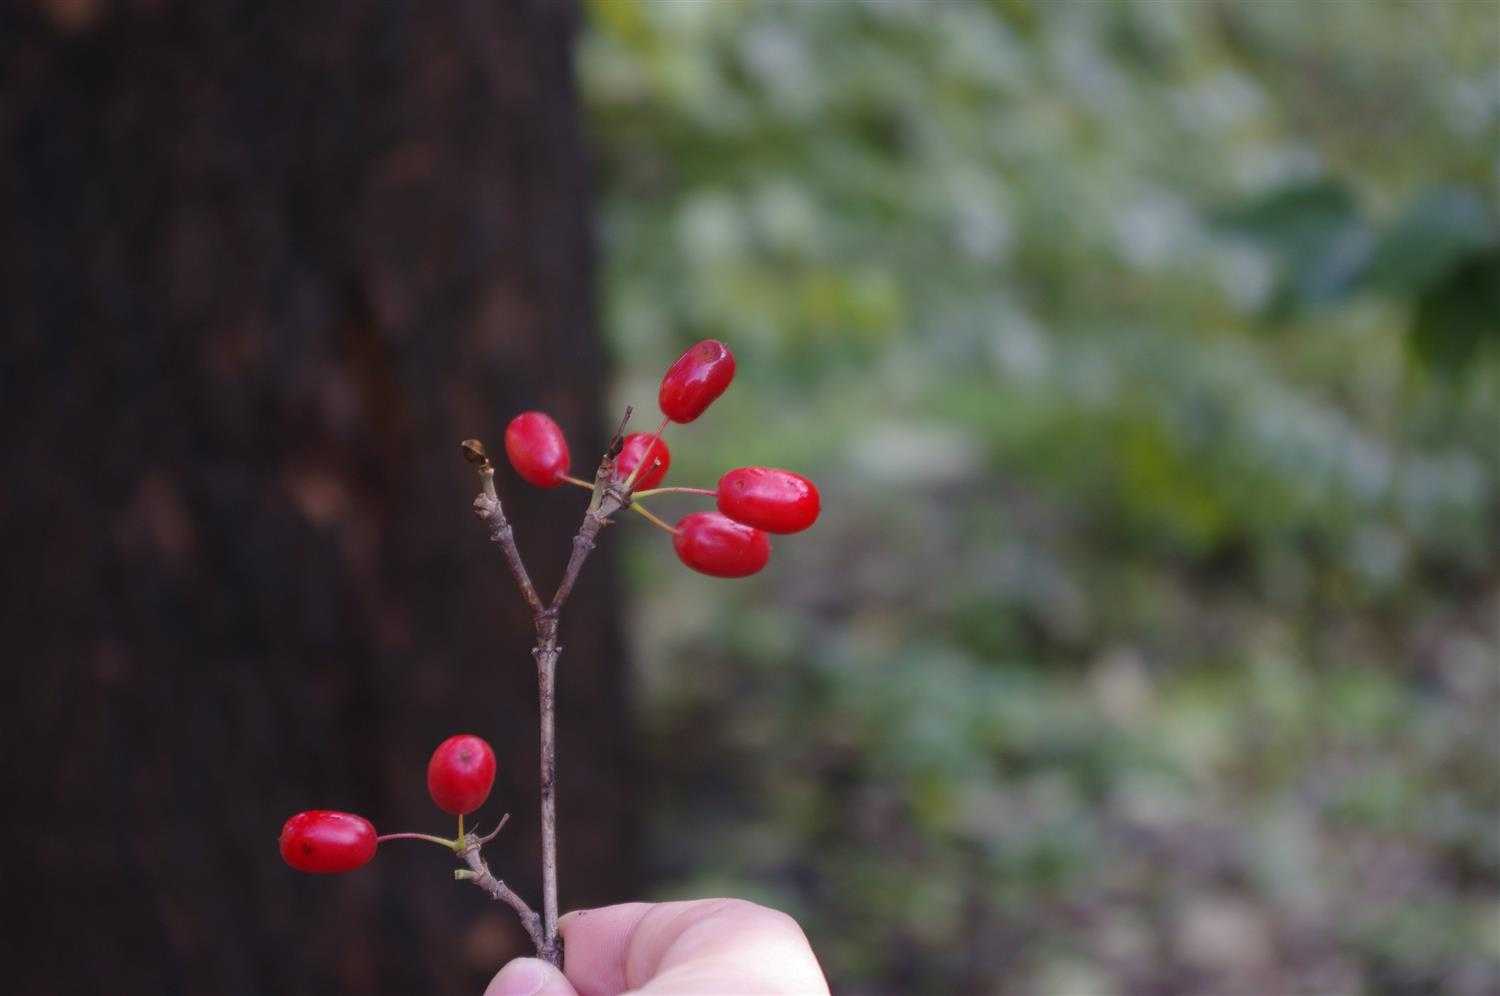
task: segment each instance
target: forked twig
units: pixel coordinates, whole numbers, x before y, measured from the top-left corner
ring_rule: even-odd
[[[507,902],[516,909],[537,947],[539,955],[555,965],[561,965],[561,950],[557,932],[558,906],[556,828],[556,775],[555,682],[557,661],[563,648],[558,642],[559,616],[602,529],[616,512],[630,505],[630,483],[614,481],[614,470],[632,410],[628,405],[596,472],[589,504],[573,542],[570,556],[561,581],[550,603],[544,603],[533,586],[494,486],[494,468],[481,442],[468,439],[461,445],[466,459],[477,467],[482,491],[474,500],[475,514],[489,527],[491,540],[500,546],[512,576],[532,614],[537,641],[532,651],[538,673],[543,903],[539,929],[534,931],[536,913],[489,873],[479,855],[480,839],[461,853],[470,866],[473,880],[496,898]]]

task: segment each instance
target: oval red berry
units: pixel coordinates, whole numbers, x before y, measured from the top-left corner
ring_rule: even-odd
[[[673,542],[678,557],[687,566],[706,575],[724,578],[736,578],[751,575],[761,570],[769,560],[770,546],[768,538],[763,531],[734,521],[717,512],[698,512],[679,520]]]
[[[720,511],[735,521],[773,533],[786,534],[805,530],[815,522],[820,512],[820,495],[815,485],[805,477],[789,471],[765,467],[745,467],[732,470],[723,475],[718,484],[717,504]]]
[[[659,389],[659,403],[662,413],[675,422],[686,423],[694,420],[727,389],[735,374],[735,360],[727,346],[718,340],[703,340],[684,352],[665,374]]]
[[[641,491],[656,487],[666,476],[672,460],[665,440],[648,433],[632,433],[625,437],[621,451],[616,460],[614,475],[616,480],[624,480],[636,469],[650,446],[650,466],[640,472],[632,486],[632,491]]]
[[[570,466],[570,454],[566,440],[559,426],[550,416],[538,411],[528,411],[517,415],[507,426],[504,442],[507,455],[514,469],[525,481],[539,487],[550,488],[560,485]]]
[[[369,862],[375,854],[378,842],[375,828],[368,820],[354,814],[325,810],[315,810],[295,814],[284,823],[279,840],[280,853],[287,864],[296,870],[316,874],[333,874],[354,870]]]
[[[495,779],[497,764],[493,750],[486,741],[476,735],[462,734],[448,738],[437,747],[430,760],[427,773],[427,782],[430,796],[438,807],[449,814],[464,815],[475,811],[484,803],[491,791]]]

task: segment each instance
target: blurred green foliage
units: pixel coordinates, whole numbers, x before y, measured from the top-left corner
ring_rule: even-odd
[[[664,365],[697,337],[725,338],[741,360],[736,384],[704,419],[670,433],[676,483],[709,484],[726,468],[759,461],[806,471],[824,486],[825,516],[809,534],[778,539],[769,571],[749,582],[715,583],[682,570],[658,535],[637,532],[631,560],[654,869],[663,895],[726,892],[767,900],[800,917],[843,992],[1491,993],[1500,990],[1500,368],[1485,355],[1500,338],[1496,208],[1500,161],[1500,32],[1493,3],[972,2],[647,3],[595,0],[579,63],[602,175],[606,326],[621,369],[620,399],[647,405]]]

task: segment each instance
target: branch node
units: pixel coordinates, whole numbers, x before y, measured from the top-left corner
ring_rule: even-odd
[[[487,452],[482,442],[476,439],[467,439],[460,444],[464,457],[469,463],[481,467],[489,466],[490,462]]]

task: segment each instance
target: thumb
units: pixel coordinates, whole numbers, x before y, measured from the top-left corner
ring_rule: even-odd
[[[576,991],[559,970],[543,960],[535,958],[518,958],[505,965],[486,988],[484,996],[578,996]]]

